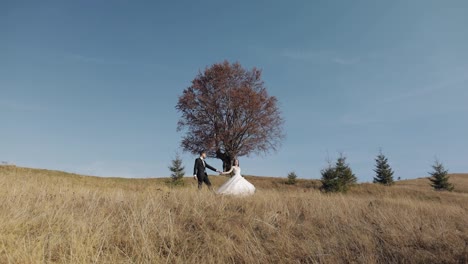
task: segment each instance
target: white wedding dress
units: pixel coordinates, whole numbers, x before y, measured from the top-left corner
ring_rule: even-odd
[[[233,172],[236,174],[233,176],[218,189],[217,192],[218,194],[235,195],[250,195],[254,193],[255,191],[255,187],[243,177],[241,176],[240,171],[241,173],[240,167],[233,167]]]

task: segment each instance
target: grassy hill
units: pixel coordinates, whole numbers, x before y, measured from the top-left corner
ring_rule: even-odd
[[[12,166],[0,166],[0,263],[245,263],[468,263],[468,174],[452,174],[451,179],[455,186],[455,192],[438,192],[431,190],[426,178],[402,181],[391,187],[368,184],[357,185],[346,194],[323,194],[317,189],[321,184],[313,180],[300,180],[296,186],[284,185],[285,179],[261,177],[245,177],[258,188],[257,194],[245,198],[221,196],[206,191],[196,192],[196,181],[186,177],[184,187],[171,188],[164,179],[132,179],[91,177],[55,171],[20,168]],[[223,176],[213,176],[212,181],[216,187],[228,179]]]

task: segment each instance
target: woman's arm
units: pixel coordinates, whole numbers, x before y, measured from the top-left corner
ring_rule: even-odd
[[[224,175],[232,173],[232,172],[234,168],[234,166],[232,166],[230,170],[226,172],[221,172],[222,175]]]

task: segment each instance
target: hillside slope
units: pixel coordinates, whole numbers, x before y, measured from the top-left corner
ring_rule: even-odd
[[[363,184],[356,186],[347,194],[323,194],[316,189],[320,183],[312,180],[301,180],[297,187],[283,184],[284,179],[273,178],[247,177],[259,189],[256,194],[246,198],[219,196],[205,190],[198,192],[192,179],[187,177],[185,188],[171,188],[164,182],[168,179],[130,179],[90,177],[53,171],[0,166],[0,263],[201,263],[413,263],[466,263],[468,259],[468,175],[451,175],[457,192],[436,192],[431,190],[426,179],[402,181],[391,187]],[[212,177],[215,186],[225,181],[225,177]]]

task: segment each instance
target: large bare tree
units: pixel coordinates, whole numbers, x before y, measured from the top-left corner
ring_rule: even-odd
[[[276,151],[284,137],[283,130],[283,120],[277,102],[277,97],[269,96],[261,78],[261,70],[254,68],[246,71],[239,63],[231,63],[225,61],[206,68],[196,76],[191,85],[184,90],[178,101],[176,108],[182,115],[178,123],[178,131],[186,131],[181,143],[183,150],[196,154],[205,149],[209,157],[221,159],[225,171],[230,169],[234,158],[251,154],[265,154],[271,151]]]

